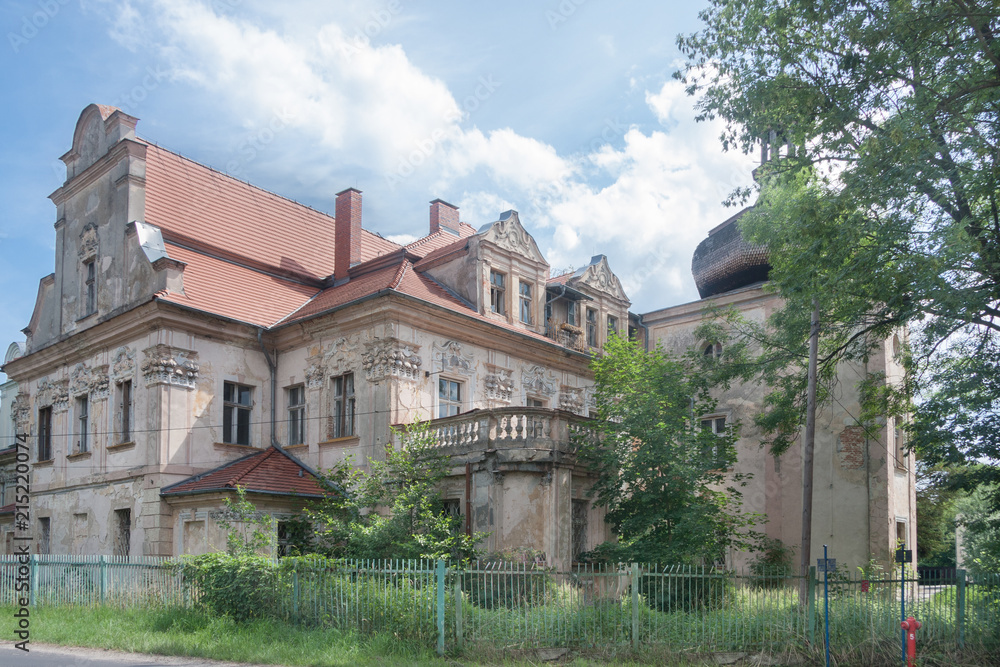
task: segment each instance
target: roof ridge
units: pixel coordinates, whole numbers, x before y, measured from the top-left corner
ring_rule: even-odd
[[[239,486],[239,480],[245,478],[250,473],[258,467],[265,461],[271,457],[273,452],[278,450],[272,445],[267,450],[263,450],[251,456],[259,456],[259,460],[240,474],[227,482],[227,486]],[[263,457],[259,455],[263,453]]]
[[[245,181],[209,165],[204,164],[173,150],[160,145],[154,141],[137,136],[137,140],[147,145],[174,156],[189,163],[217,174],[236,183],[242,184],[269,195],[300,207],[308,209],[333,220],[336,219],[334,215],[288,197],[266,189],[249,181]],[[362,231],[399,247],[403,246],[390,240],[378,233],[362,227]]]
[[[390,285],[390,289],[396,290],[401,282],[406,271],[407,266],[411,263],[404,257],[400,264],[400,265],[395,274],[393,280]]]

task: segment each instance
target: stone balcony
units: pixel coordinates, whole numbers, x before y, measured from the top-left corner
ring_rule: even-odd
[[[567,411],[543,408],[511,407],[496,409],[477,409],[451,417],[432,420],[430,426],[440,448],[450,455],[471,462],[488,456],[495,457],[498,464],[536,463],[541,464],[572,464],[575,459],[574,453],[578,439],[590,433],[587,418]]]

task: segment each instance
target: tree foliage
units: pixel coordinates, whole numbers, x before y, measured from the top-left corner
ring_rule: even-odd
[[[729,546],[748,547],[758,536],[750,528],[757,517],[742,513],[740,487],[745,484],[745,476],[728,471],[736,461],[734,426],[718,435],[702,427],[701,418],[717,409],[706,385],[690,364],[671,356],[660,347],[648,353],[633,342],[611,336],[602,354],[593,360],[597,414],[594,435],[579,442],[581,456],[598,476],[592,490],[599,504],[607,507],[606,519],[617,531],[619,542],[603,544],[593,556],[616,561],[636,561],[676,564],[712,564]]]
[[[439,485],[449,473],[449,459],[436,448],[436,438],[427,423],[419,421],[393,434],[401,444],[400,448],[389,450],[384,461],[369,459],[367,472],[355,467],[350,457],[341,461],[324,474],[325,484],[340,491],[312,505],[306,512],[315,530],[313,549],[329,556],[374,559],[436,558],[469,559],[476,555],[476,544],[487,536],[480,533],[464,534],[460,518],[445,515]]]
[[[909,371],[905,382],[889,388],[876,377],[865,386],[866,409],[859,419],[914,412],[911,441],[930,462],[984,462],[965,471],[971,484],[996,476],[1000,457],[1000,193],[998,106],[1000,102],[1000,6],[975,0],[855,1],[713,0],[701,16],[705,29],[678,39],[688,61],[680,76],[698,100],[700,115],[724,120],[723,147],[751,152],[763,136],[785,147],[759,170],[760,193],[756,206],[744,217],[743,231],[751,240],[769,244],[773,268],[770,279],[787,304],[768,329],[751,332],[761,336],[763,354],[745,360],[744,374],[756,363],[783,377],[767,403],[776,446],[787,446],[790,428],[802,422],[805,344],[813,298],[818,300],[822,330],[821,373],[846,358],[865,361],[880,342],[905,329],[912,334],[900,354]],[[734,200],[748,198],[750,190],[734,192]]]
[[[956,567],[956,544],[955,535],[958,504],[963,498],[962,493],[954,488],[945,469],[941,467],[930,468],[918,462],[916,495],[917,509],[917,557],[919,566],[932,567]]]

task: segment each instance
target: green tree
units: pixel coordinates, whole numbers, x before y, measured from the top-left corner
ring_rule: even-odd
[[[475,545],[487,536],[481,533],[464,534],[460,518],[445,515],[439,485],[450,472],[449,458],[441,453],[433,433],[426,422],[418,421],[404,429],[393,432],[401,447],[388,451],[385,461],[369,460],[369,470],[365,472],[356,468],[350,458],[338,463],[324,474],[326,484],[339,491],[310,506],[306,512],[315,529],[315,548],[329,556],[378,559],[401,558],[434,558],[469,559],[477,555]]]
[[[745,475],[729,472],[736,460],[734,426],[719,435],[702,425],[702,416],[711,414],[717,408],[706,385],[692,369],[691,364],[671,356],[660,347],[648,353],[635,343],[618,336],[610,338],[602,354],[593,360],[597,414],[594,434],[580,440],[580,455],[598,477],[592,490],[599,504],[607,507],[607,519],[618,533],[618,542],[602,544],[593,556],[603,559],[678,564],[711,564],[730,546],[748,548],[759,536],[750,529],[757,517],[742,513],[740,487],[745,485]]]
[[[983,486],[958,502],[959,523],[964,529],[962,540],[964,555],[963,565],[975,574],[1000,573],[1000,517],[990,503],[990,499],[996,495],[998,490]]]
[[[930,468],[918,461],[916,494],[917,508],[917,557],[919,566],[934,567],[956,567],[955,537],[957,506],[962,497],[961,492],[955,489],[950,483],[946,470],[940,467]]]
[[[872,377],[866,386],[864,421],[878,415],[914,413],[911,442],[928,462],[967,463],[966,480],[970,486],[998,476],[1000,449],[1000,168],[1000,40],[1000,6],[975,0],[855,1],[714,0],[701,14],[704,30],[678,39],[688,63],[678,75],[699,98],[700,117],[724,120],[723,147],[751,152],[762,137],[782,146],[759,171],[760,197],[742,227],[749,239],[769,245],[773,267],[770,279],[787,304],[762,335],[761,354],[742,359],[745,375],[755,366],[788,370],[766,403],[775,446],[780,450],[802,419],[805,345],[813,299],[818,299],[823,340],[820,362],[829,379],[836,364],[844,359],[867,360],[875,345],[906,328],[912,335],[900,351],[909,370],[906,383],[892,388]],[[734,201],[750,197],[749,188],[734,193]],[[919,397],[916,407],[908,405],[911,394]]]

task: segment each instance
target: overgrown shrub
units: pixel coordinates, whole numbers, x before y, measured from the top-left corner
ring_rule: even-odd
[[[639,581],[640,594],[651,608],[663,612],[683,612],[710,611],[722,608],[732,597],[735,590],[735,584],[732,574],[721,570],[717,571],[712,569],[676,566],[658,572],[640,574]]]
[[[228,616],[239,622],[260,618],[279,618],[281,614],[281,600],[287,586],[273,560],[267,557],[256,555],[232,555],[220,553],[211,553],[186,559],[181,566],[186,581],[196,592],[196,607],[218,615]]]
[[[541,551],[524,548],[519,548],[493,553],[473,565],[471,572],[462,575],[461,580],[462,589],[474,605],[485,609],[505,608],[510,609],[540,605],[544,603],[549,592],[553,590],[555,585],[551,572],[552,568],[548,567]]]
[[[750,563],[749,568],[751,573],[755,578],[751,584],[757,588],[778,588],[784,586],[787,578],[793,574],[793,560],[794,547],[787,546],[778,538],[764,537],[761,541],[761,549]]]

